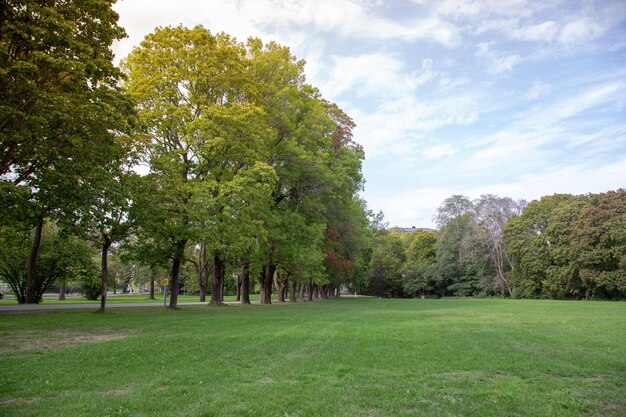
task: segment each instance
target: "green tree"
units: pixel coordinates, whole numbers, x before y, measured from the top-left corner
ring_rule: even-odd
[[[81,194],[86,201],[70,213],[66,214],[62,223],[95,245],[99,250],[101,259],[100,282],[100,312],[105,310],[109,276],[108,265],[108,256],[111,245],[120,242],[130,235],[136,219],[130,216],[132,201],[132,189],[137,187],[137,177],[130,167],[119,160],[100,167],[80,189]]]
[[[266,238],[261,240],[261,261],[259,277],[262,303],[271,303],[272,284],[275,280],[283,291],[289,279],[302,283],[308,281],[312,290],[319,292],[318,285],[328,285],[321,290],[328,290],[329,277],[324,273],[324,233],[329,223],[329,202],[335,201],[343,187],[341,198],[352,199],[354,187],[349,181],[360,183],[360,163],[358,147],[349,145],[352,122],[339,108],[323,100],[316,89],[304,84],[304,63],[291,55],[289,49],[271,42],[264,45],[259,39],[250,39],[247,44],[253,76],[258,89],[258,102],[265,112],[267,125],[271,128],[271,135],[267,137],[269,155],[266,161],[275,171],[278,179],[272,191],[272,204],[264,219]],[[358,174],[348,178],[349,169]]]
[[[435,276],[438,277],[437,290],[441,295],[445,295],[449,291],[457,295],[471,295],[478,291],[479,279],[476,272],[480,269],[481,251],[470,243],[470,238],[472,230],[473,212],[474,206],[469,198],[459,195],[453,195],[445,200],[438,209],[434,218],[439,228],[437,235],[436,249],[437,269]]]
[[[403,286],[403,266],[405,263],[405,252],[400,234],[384,229],[375,233],[373,237],[371,261],[369,282],[367,292],[373,295],[389,297],[402,297],[406,296]]]
[[[578,267],[572,249],[574,224],[579,219],[581,212],[588,200],[588,196],[574,196],[566,194],[554,194],[529,203],[520,216],[511,218],[505,230],[505,240],[508,252],[513,258],[514,269],[510,279],[513,285],[519,287],[519,296],[528,297],[546,297],[555,298],[578,297],[582,294]]]
[[[427,230],[418,230],[411,233],[407,233],[402,236],[403,245],[405,249],[405,260],[403,268],[403,279],[402,285],[407,295],[413,296],[418,295],[425,296],[430,295],[437,289],[436,260],[436,254],[435,250],[437,238],[436,232]]]
[[[160,28],[146,37],[139,47],[132,52],[123,64],[128,76],[127,90],[139,105],[139,116],[146,127],[148,138],[147,152],[151,172],[145,180],[149,194],[144,194],[147,204],[154,203],[144,217],[144,229],[163,246],[170,248],[168,255],[172,260],[170,308],[176,308],[177,302],[179,273],[188,242],[197,241],[208,222],[219,228],[219,219],[224,217],[222,200],[230,187],[228,183],[253,166],[266,129],[263,123],[263,113],[250,99],[252,92],[244,60],[247,49],[225,34],[213,35],[207,30],[199,26],[192,29],[177,27]],[[212,248],[214,286],[218,285],[223,274],[220,244]],[[213,303],[221,303],[221,299],[213,299]],[[202,207],[197,201],[209,204]],[[218,296],[214,290],[211,297]]]
[[[581,289],[587,297],[610,298],[626,298],[626,190],[621,189],[616,191],[590,195],[586,205],[582,209],[577,220],[572,224],[572,252],[578,266],[581,283]]]
[[[68,199],[76,193],[69,192],[88,176],[92,168],[109,160],[119,131],[126,128],[128,115],[132,107],[118,85],[122,73],[112,64],[113,55],[110,49],[112,42],[125,36],[124,30],[117,23],[118,15],[111,9],[112,1],[19,1],[7,0],[1,8],[0,43],[0,144],[3,153],[0,162],[0,191],[6,204],[0,210],[0,224],[15,221],[31,225],[34,229],[27,271],[26,302],[36,302],[35,284],[44,218],[52,216],[56,210],[67,210],[68,206],[80,204],[80,199]]]
[[[55,282],[68,282],[83,283],[93,281],[93,277],[97,275],[97,270],[93,260],[93,250],[87,242],[74,236],[70,236],[59,233],[59,229],[55,224],[47,223],[42,228],[42,240],[39,257],[39,266],[36,272],[32,293],[34,298],[32,302],[39,303],[44,293]],[[32,236],[32,231],[27,228],[21,228],[13,226],[1,226],[0,231],[0,279],[8,283],[14,292],[19,304],[28,302],[26,296],[29,283],[26,266],[29,261]]]

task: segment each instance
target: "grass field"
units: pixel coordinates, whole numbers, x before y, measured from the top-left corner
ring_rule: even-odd
[[[156,309],[113,309],[104,313],[77,311],[0,314],[0,416],[410,416],[421,415],[444,416],[462,415],[483,416],[626,416],[626,303],[465,299],[423,300],[382,300],[367,298],[267,306],[185,307],[175,311]]]
[[[149,299],[148,294],[124,294],[108,295],[106,301],[107,303],[163,303],[163,293],[155,295],[155,299]],[[85,297],[79,295],[75,296],[67,296],[65,301],[58,301],[58,295],[50,296],[46,295],[42,300],[41,304],[49,305],[64,304],[100,304],[100,301],[87,300]],[[199,301],[199,295],[186,295],[180,294],[178,297],[178,302],[195,302]],[[0,305],[14,305],[18,304],[16,299],[7,297],[6,299],[0,300]],[[235,301],[236,296],[225,296],[223,301]],[[259,294],[250,294],[251,301],[259,300]],[[207,295],[205,300],[210,301],[210,295]],[[168,301],[169,303],[169,294]]]

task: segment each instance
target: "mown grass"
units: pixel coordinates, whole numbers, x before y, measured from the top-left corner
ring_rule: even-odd
[[[163,303],[163,293],[155,294],[155,299],[150,299],[148,294],[125,294],[107,295],[106,303]],[[64,301],[58,300],[58,295],[51,296],[47,294],[42,300],[41,304],[49,305],[66,304],[100,304],[99,300],[89,300],[80,295],[68,295]],[[189,295],[179,294],[178,298],[178,302],[199,302],[199,295]],[[19,303],[12,295],[11,298],[7,297],[6,299],[0,300],[0,305],[15,305]],[[235,301],[236,296],[225,296],[223,301]],[[251,294],[249,298],[253,301],[259,300],[259,294]],[[206,300],[210,302],[210,295],[207,295]],[[168,301],[169,303],[169,294]]]
[[[363,298],[269,306],[185,307],[175,311],[156,309],[113,309],[103,314],[77,311],[0,314],[0,416],[409,416],[420,415],[445,416],[465,415],[480,416],[626,416],[626,303],[465,299],[423,300],[383,300]]]

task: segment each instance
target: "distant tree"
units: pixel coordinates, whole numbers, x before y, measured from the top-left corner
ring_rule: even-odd
[[[54,282],[73,282],[81,284],[88,282],[93,282],[93,277],[97,275],[97,270],[93,260],[94,252],[88,243],[74,236],[62,235],[54,224],[48,223],[42,227],[42,237],[39,263],[32,288],[33,302],[39,303],[43,295]],[[26,295],[29,283],[26,266],[29,262],[32,232],[28,229],[8,226],[1,226],[0,231],[0,279],[8,283],[15,294],[19,303],[27,303]]]
[[[626,190],[622,189],[615,191],[590,195],[586,204],[581,210],[578,218],[572,225],[572,253],[578,265],[581,283],[581,289],[586,297],[613,298],[626,298]]]
[[[578,220],[582,210],[588,202],[588,196],[574,196],[566,194],[554,194],[529,203],[520,216],[511,218],[505,230],[505,240],[508,253],[512,256],[514,267],[509,280],[518,290],[516,295],[527,297],[539,297],[564,298],[581,296],[581,284],[579,270],[572,248],[574,239],[573,226]]]
[[[474,203],[473,222],[470,238],[475,247],[485,248],[484,254],[494,272],[492,283],[484,283],[489,287],[495,288],[503,295],[513,296],[513,288],[508,280],[508,276],[513,266],[509,255],[506,250],[503,232],[509,220],[514,216],[520,215],[525,204],[524,201],[515,201],[507,197],[502,197],[491,195],[483,195]]]
[[[403,267],[405,260],[405,253],[401,238],[397,233],[387,230],[382,230],[373,235],[373,239],[369,282],[367,290],[369,294],[380,296],[393,297],[406,297],[403,287]]]
[[[405,258],[402,275],[402,285],[405,293],[410,296],[414,296],[418,295],[425,296],[430,295],[436,290],[437,286],[435,246],[437,241],[436,232],[427,230],[417,230],[417,231],[404,234],[401,239],[403,243],[405,254]]]
[[[437,271],[435,275],[439,281],[437,286],[439,292],[442,296],[450,292],[459,295],[471,295],[478,291],[478,284],[479,278],[475,272],[475,268],[471,268],[482,258],[481,253],[469,243],[472,230],[473,214],[473,204],[469,198],[459,195],[453,195],[445,200],[437,210],[434,219],[439,228],[436,245]]]
[[[430,295],[437,290],[439,280],[437,275],[436,262],[436,231],[418,230],[417,231],[403,235],[402,238],[405,249],[405,260],[403,268],[403,287],[406,294],[412,296],[419,295],[423,296]]]

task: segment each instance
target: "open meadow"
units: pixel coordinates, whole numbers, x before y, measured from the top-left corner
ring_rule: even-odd
[[[154,308],[114,309],[102,314],[90,311],[68,311],[0,314],[0,416],[412,416],[416,415],[531,416],[626,416],[626,303],[485,299],[398,300],[367,298],[350,298],[310,303],[215,307],[207,306],[184,307],[174,311]]]

